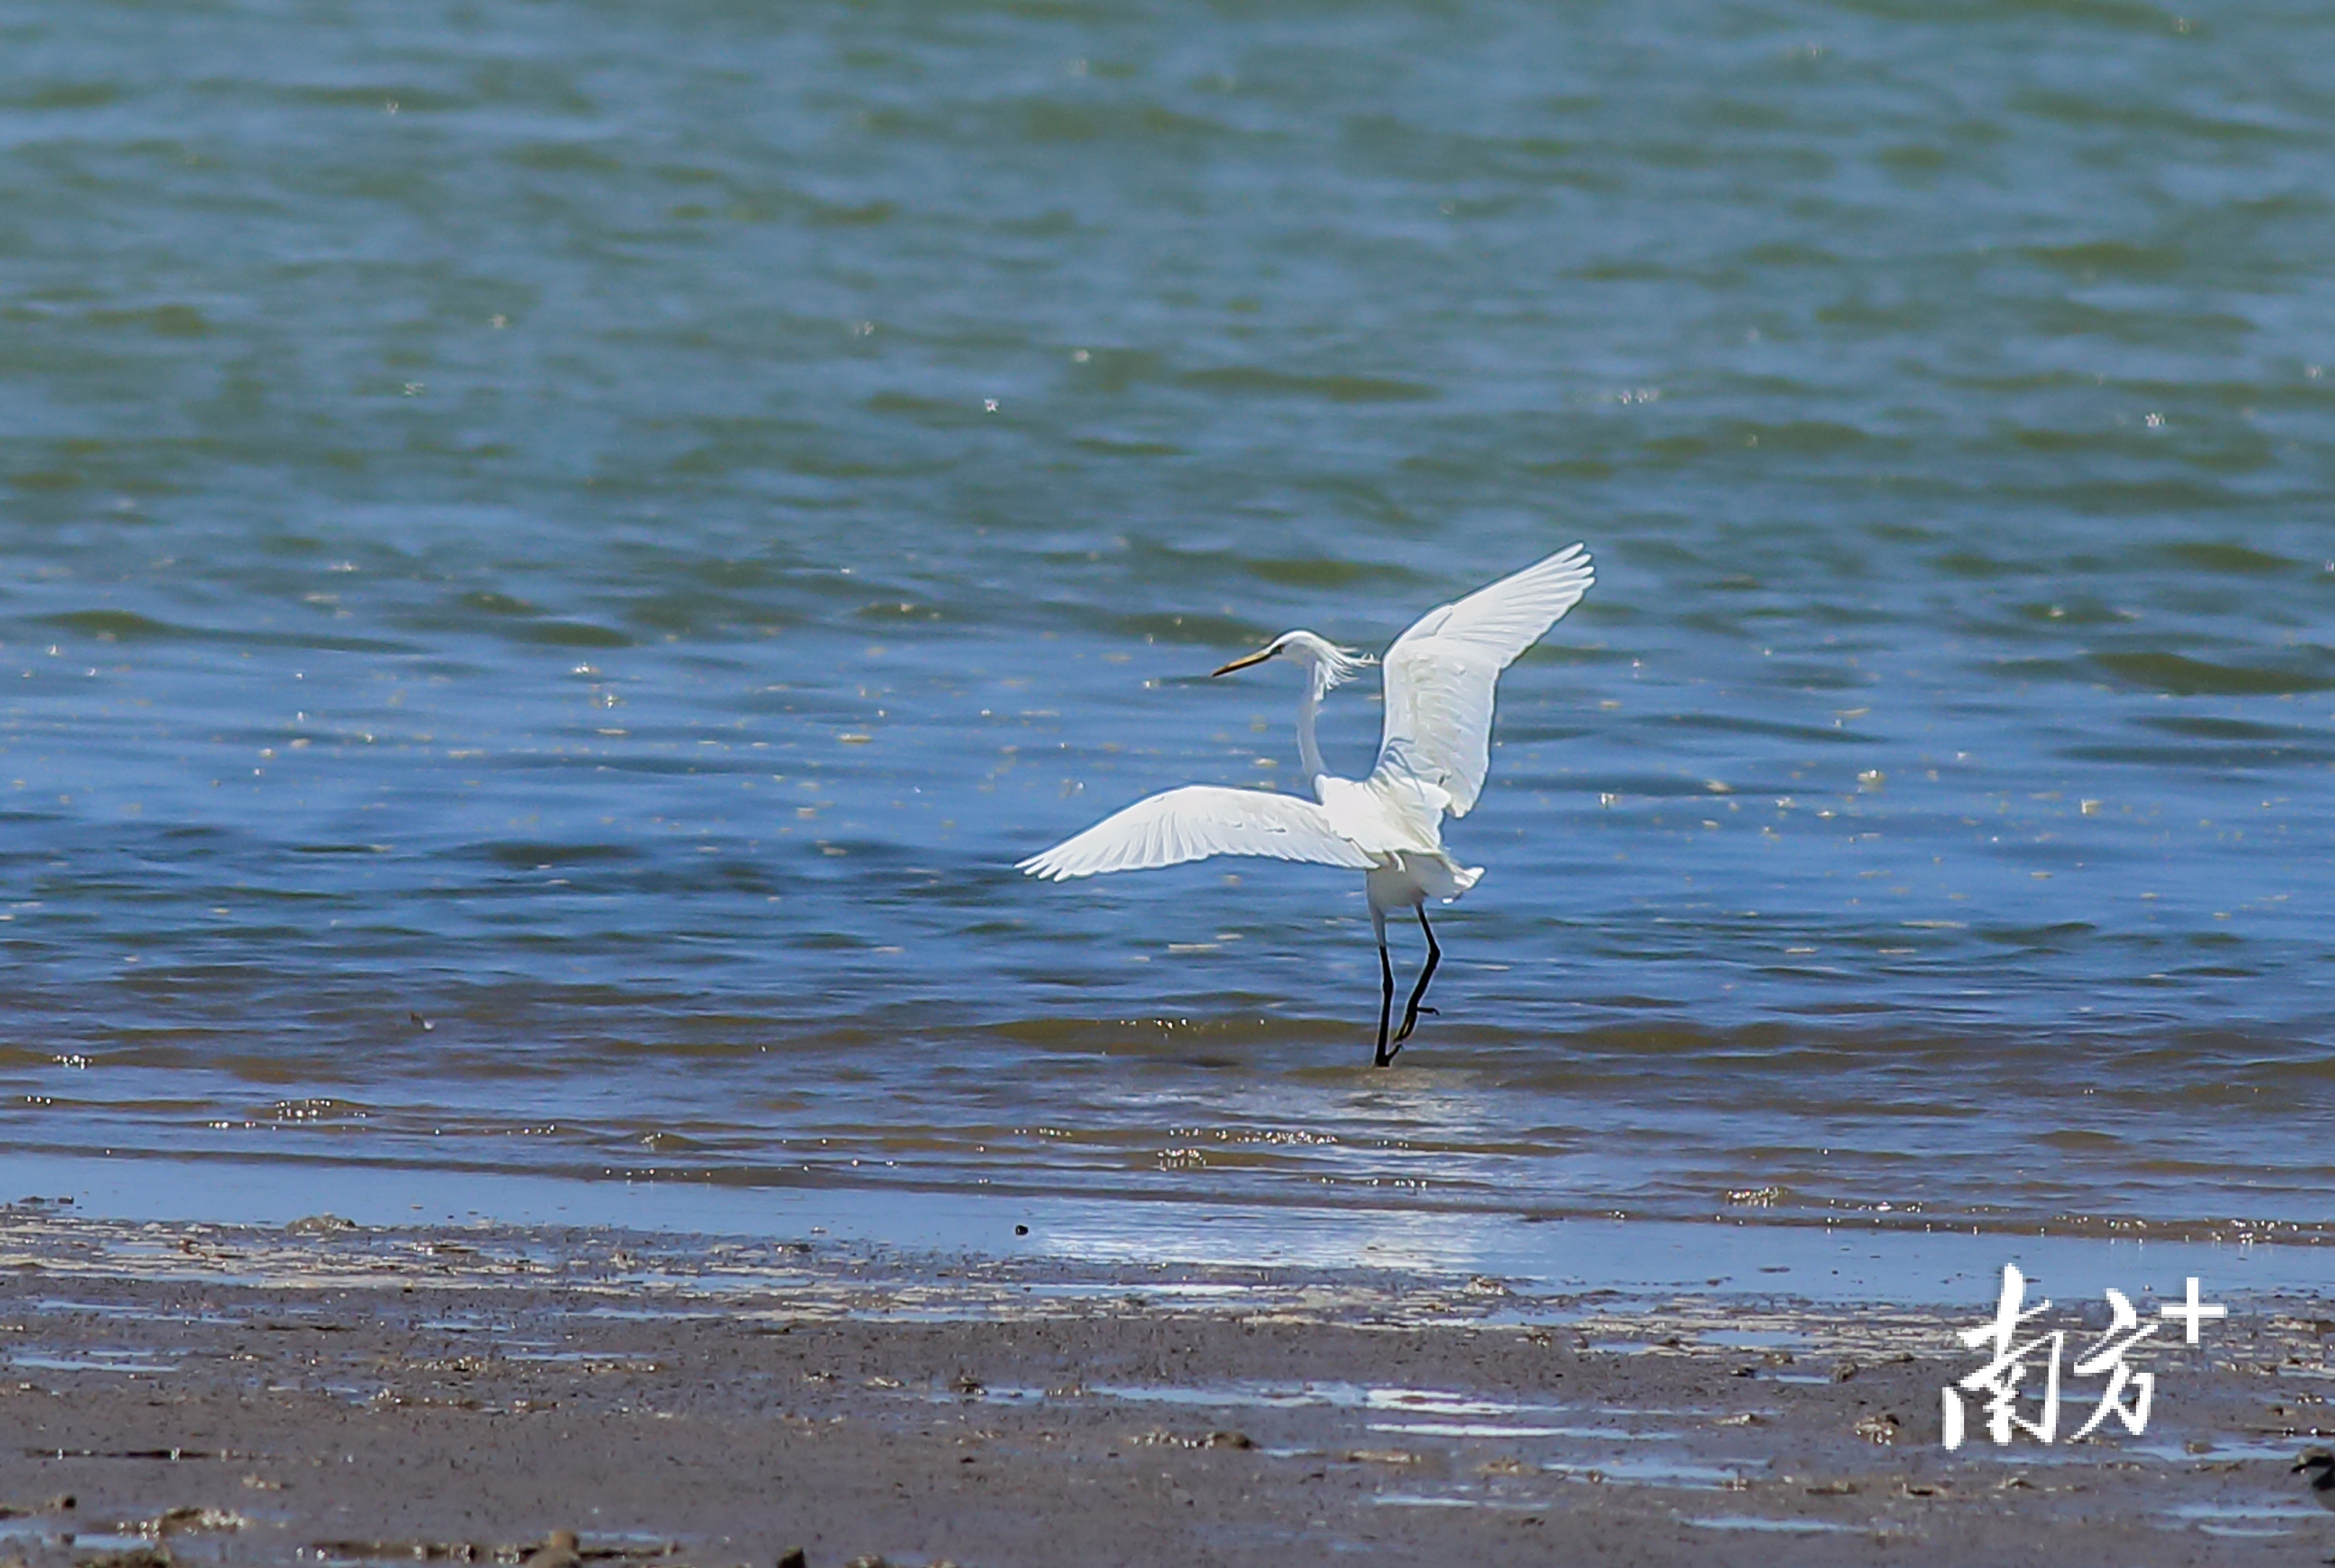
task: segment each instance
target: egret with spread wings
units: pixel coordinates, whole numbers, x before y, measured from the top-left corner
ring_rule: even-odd
[[[1324,767],[1316,739],[1316,715],[1322,698],[1371,661],[1307,631],[1294,631],[1213,673],[1219,676],[1278,656],[1294,661],[1305,674],[1297,722],[1300,755],[1316,799],[1216,786],[1190,786],[1151,796],[1019,865],[1023,872],[1055,880],[1174,865],[1219,855],[1253,856],[1362,870],[1381,967],[1382,991],[1375,1065],[1388,1066],[1414,1030],[1441,953],[1424,911],[1427,898],[1450,903],[1475,885],[1483,868],[1460,866],[1441,845],[1442,818],[1464,816],[1476,803],[1487,774],[1496,684],[1499,674],[1580,600],[1594,580],[1588,555],[1578,544],[1421,617],[1389,648],[1383,659],[1383,735],[1373,771],[1361,781],[1332,777]],[[1407,906],[1417,912],[1428,952],[1399,1029],[1390,1037],[1395,982],[1387,946],[1386,914]]]

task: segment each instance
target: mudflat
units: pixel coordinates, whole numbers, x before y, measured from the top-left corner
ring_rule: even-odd
[[[1785,1298],[1533,1294],[1500,1281],[1383,1273],[1087,1265],[906,1255],[861,1246],[499,1228],[362,1230],[323,1216],[282,1229],[106,1223],[11,1208],[0,1230],[0,1563],[353,1563],[431,1560],[774,1564],[798,1548],[808,1563],[1057,1565],[1422,1562],[2290,1563],[2335,1550],[2335,1516],[2312,1507],[2289,1466],[2330,1424],[2325,1343],[2335,1303],[2293,1297],[2238,1300],[2199,1347],[2151,1342],[2157,1392],[2146,1432],[2067,1443],[2098,1393],[2071,1394],[2057,1445],[1941,1447],[1941,1389],[1977,1364],[1955,1336],[1982,1312],[1806,1305]]]

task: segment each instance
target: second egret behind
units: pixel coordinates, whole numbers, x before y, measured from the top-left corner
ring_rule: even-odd
[[[1497,675],[1578,602],[1594,581],[1589,554],[1577,543],[1494,584],[1426,614],[1389,647],[1383,660],[1384,717],[1381,742],[1372,773],[1360,781],[1328,775],[1315,737],[1320,701],[1371,660],[1304,630],[1287,632],[1262,650],[1214,671],[1218,676],[1277,657],[1293,659],[1305,674],[1297,721],[1299,752],[1316,799],[1245,789],[1191,785],[1151,796],[1018,866],[1025,873],[1058,881],[1112,871],[1160,867],[1226,854],[1262,857],[1361,869],[1381,965],[1382,996],[1374,1066],[1388,1066],[1414,1030],[1441,953],[1423,908],[1429,896],[1449,903],[1477,884],[1483,868],[1462,866],[1441,846],[1442,818],[1463,816],[1476,804],[1487,773]],[[1428,952],[1399,1030],[1390,1035],[1395,982],[1386,939],[1386,914],[1407,906],[1417,912]]]

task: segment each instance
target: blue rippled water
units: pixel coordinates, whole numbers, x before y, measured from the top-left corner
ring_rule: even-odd
[[[2335,847],[2335,15],[2279,4],[2195,18],[2151,3],[1204,5],[896,0],[797,5],[105,3],[0,11],[0,1140],[18,1153],[362,1166],[709,1180],[1783,1220],[1877,1212],[1929,1223],[2317,1234],[2335,1169],[2327,857]],[[1192,780],[1298,788],[1286,672],[1204,673],[1291,625],[1377,648],[1420,611],[1578,537],[1597,555],[1598,587],[1505,682],[1490,789],[1450,841],[1487,878],[1444,918],[1440,1007],[1392,1073],[1368,1070],[1377,974],[1356,876],[1248,862],[1042,887],[1011,863],[1145,792]],[[1332,766],[1366,769],[1378,712],[1367,682],[1338,692],[1324,721]]]

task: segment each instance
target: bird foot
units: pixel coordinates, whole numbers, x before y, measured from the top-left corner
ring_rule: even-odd
[[[1394,1037],[1394,1043],[1399,1046],[1414,1033],[1419,1016],[1422,1014],[1439,1016],[1439,1011],[1431,1007],[1420,1007],[1408,1014],[1400,1030]]]

